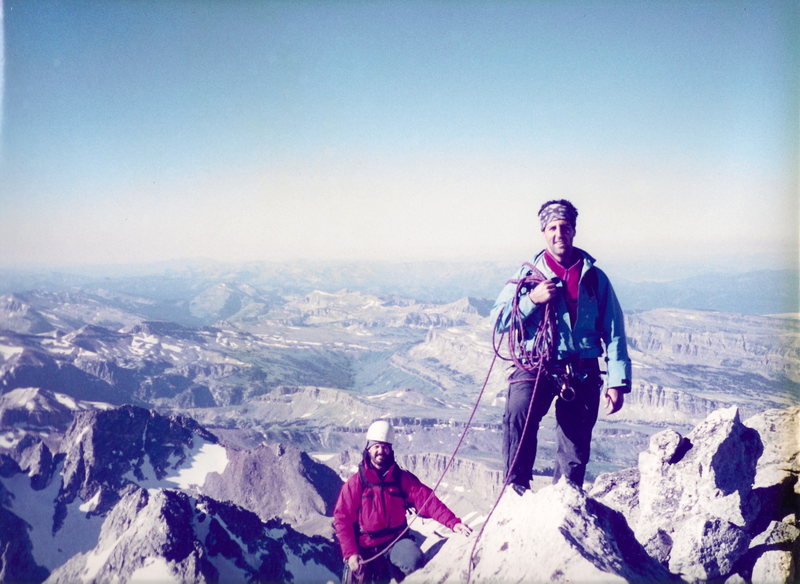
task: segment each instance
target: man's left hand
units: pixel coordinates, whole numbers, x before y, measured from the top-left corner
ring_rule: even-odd
[[[467,537],[472,533],[472,529],[467,525],[463,523],[458,523],[453,527],[453,531],[457,533],[461,534]]]
[[[624,401],[624,394],[622,390],[624,388],[616,387],[611,387],[606,390],[605,395],[605,401],[606,413],[609,415],[614,414],[622,408]]]

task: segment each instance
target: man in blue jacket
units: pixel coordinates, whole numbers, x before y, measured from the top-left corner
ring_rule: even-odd
[[[568,200],[547,201],[539,210],[538,217],[546,247],[530,262],[546,279],[520,294],[516,283],[530,272],[530,266],[523,266],[501,292],[491,313],[497,333],[508,333],[514,310],[518,311],[517,320],[523,323],[521,332],[523,345],[533,345],[548,303],[555,316],[554,357],[540,374],[526,367],[513,366],[509,378],[509,386],[503,423],[505,471],[508,482],[519,494],[529,488],[536,454],[538,428],[555,397],[557,447],[553,483],[563,477],[581,488],[589,458],[592,431],[597,419],[603,386],[605,407],[608,415],[619,411],[631,386],[631,365],[627,351],[623,314],[608,278],[594,263],[594,257],[573,245],[578,211]],[[602,379],[599,360],[603,356],[606,367],[606,382]]]

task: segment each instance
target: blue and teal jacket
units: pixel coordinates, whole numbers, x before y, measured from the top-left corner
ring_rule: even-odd
[[[582,249],[574,248],[584,258],[579,287],[576,322],[572,322],[565,298],[560,293],[555,300],[557,331],[556,360],[568,362],[586,358],[599,358],[604,355],[607,367],[606,387],[622,387],[626,393],[631,390],[631,363],[628,355],[623,313],[609,280],[605,273],[594,265],[595,259]],[[502,289],[491,312],[491,318],[498,333],[507,333],[511,317],[512,303],[517,287],[515,283],[509,281]],[[524,319],[524,336],[526,345],[531,345],[544,313],[543,305],[534,305],[526,292],[519,300],[519,309]],[[548,278],[556,277],[544,259],[544,251],[540,251],[534,258],[531,263]],[[528,273],[528,267],[522,266],[511,280],[523,279]]]

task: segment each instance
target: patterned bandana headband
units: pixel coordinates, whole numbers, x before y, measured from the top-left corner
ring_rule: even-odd
[[[560,203],[552,203],[540,211],[539,215],[541,230],[544,231],[546,226],[550,221],[557,220],[565,220],[571,224],[574,228],[576,225],[577,213],[572,209]]]

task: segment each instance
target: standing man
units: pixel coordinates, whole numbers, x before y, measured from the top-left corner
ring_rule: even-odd
[[[471,530],[425,485],[411,472],[399,468],[395,462],[393,448],[393,429],[387,420],[378,420],[371,424],[366,435],[367,442],[358,472],[352,475],[342,487],[334,509],[334,527],[347,567],[359,582],[387,582],[394,577],[399,581],[422,565],[422,552],[410,536],[404,536],[392,545],[392,542],[406,530],[406,510],[413,506],[420,517],[431,517],[446,527],[464,535],[469,535]]]
[[[631,364],[628,356],[622,311],[608,278],[594,263],[594,258],[584,251],[573,246],[578,211],[568,200],[547,201],[539,210],[538,217],[545,246],[530,262],[546,279],[527,290],[514,302],[518,289],[512,280],[503,288],[491,312],[497,333],[509,333],[513,310],[517,310],[522,322],[521,341],[529,348],[533,346],[548,303],[555,316],[554,355],[539,375],[514,365],[509,376],[509,387],[503,424],[506,479],[519,494],[529,488],[536,454],[538,427],[556,397],[557,447],[553,483],[563,477],[582,488],[589,456],[592,431],[597,419],[603,384],[598,359],[604,355],[607,372],[603,399],[608,415],[619,411],[631,386]],[[527,264],[514,277],[518,281],[533,271]]]

